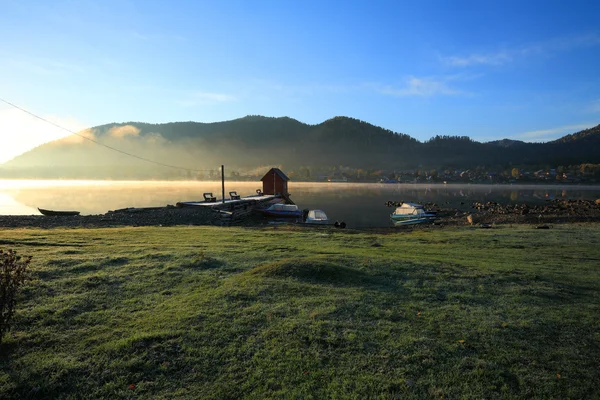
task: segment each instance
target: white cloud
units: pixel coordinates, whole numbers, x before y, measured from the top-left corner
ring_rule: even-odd
[[[570,125],[547,129],[525,132],[516,135],[510,138],[514,139],[533,142],[542,142],[547,141],[554,140],[563,136],[577,132],[594,126],[595,125],[590,123],[588,124],[582,124]]]
[[[467,67],[477,65],[484,65],[499,66],[513,61],[521,57],[536,56],[546,56],[554,53],[567,51],[578,48],[595,46],[600,45],[600,35],[593,33],[580,35],[554,38],[543,42],[533,43],[500,51],[488,53],[476,53],[465,55],[457,55],[441,57],[442,62],[447,65],[455,67]]]
[[[34,117],[20,110],[12,108],[0,108],[0,163],[7,161],[41,144],[63,138],[70,135],[72,133]],[[44,115],[42,117],[55,124],[75,132],[80,131],[85,128],[84,124],[72,117],[64,117],[53,115]]]
[[[118,127],[111,128],[108,132],[108,134],[113,137],[119,138],[123,138],[127,136],[138,136],[140,132],[140,129],[134,126],[130,125],[127,125]]]
[[[315,83],[311,82],[293,83],[261,78],[255,78],[237,82],[220,82],[219,91],[187,91],[169,90],[168,94],[176,99],[176,104],[185,107],[193,107],[209,105],[227,104],[233,102],[244,102],[285,101],[304,102],[308,96],[319,96],[331,94],[341,95],[365,90],[365,86],[373,86],[375,85],[357,84],[352,85]]]
[[[413,96],[421,96],[423,97],[437,95],[453,95],[462,94],[461,91],[451,88],[442,80],[437,80],[433,78],[419,78],[411,76],[406,79],[405,85],[398,87],[394,87],[390,85],[380,87],[377,89],[380,93],[388,95],[400,97]]]
[[[157,144],[155,145],[161,144],[168,143],[168,139],[167,141],[160,133],[148,133],[145,137],[146,142],[152,144]]]
[[[512,61],[512,57],[506,52],[504,51],[499,53],[491,54],[472,54],[468,56],[461,57],[457,56],[452,56],[443,58],[443,60],[447,65],[459,67],[464,67],[474,65],[501,65],[506,63]]]
[[[178,102],[180,105],[189,107],[201,105],[205,105],[236,101],[237,99],[236,97],[228,94],[209,92],[195,91],[188,94],[186,99],[180,100]]]

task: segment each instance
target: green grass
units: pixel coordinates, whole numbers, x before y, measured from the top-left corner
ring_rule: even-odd
[[[106,398],[190,398],[286,398],[313,399],[420,398],[451,399],[536,398],[575,399],[600,398],[600,225],[559,225],[550,230],[536,230],[526,226],[505,226],[489,230],[465,228],[405,231],[384,235],[340,230],[274,228],[266,229],[194,227],[94,229],[0,230],[0,247],[33,256],[33,278],[21,294],[15,325],[0,348],[0,398]]]

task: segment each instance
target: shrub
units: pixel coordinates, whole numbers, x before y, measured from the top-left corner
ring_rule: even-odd
[[[4,251],[0,249],[0,344],[5,333],[8,332],[11,326],[11,320],[14,314],[15,310],[17,295],[21,287],[28,277],[28,267],[31,261],[31,256],[27,257],[22,257],[17,255],[16,251],[12,250]]]

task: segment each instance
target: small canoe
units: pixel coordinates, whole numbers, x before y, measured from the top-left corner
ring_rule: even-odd
[[[75,216],[80,214],[80,212],[78,211],[63,211],[49,210],[38,208],[39,212],[44,215],[47,216]]]

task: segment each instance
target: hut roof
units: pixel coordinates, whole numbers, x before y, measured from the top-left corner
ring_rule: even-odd
[[[278,175],[285,181],[289,181],[290,179],[278,168],[270,168],[272,169],[268,171],[262,179],[261,177],[261,181],[265,180],[271,173],[274,173]]]

